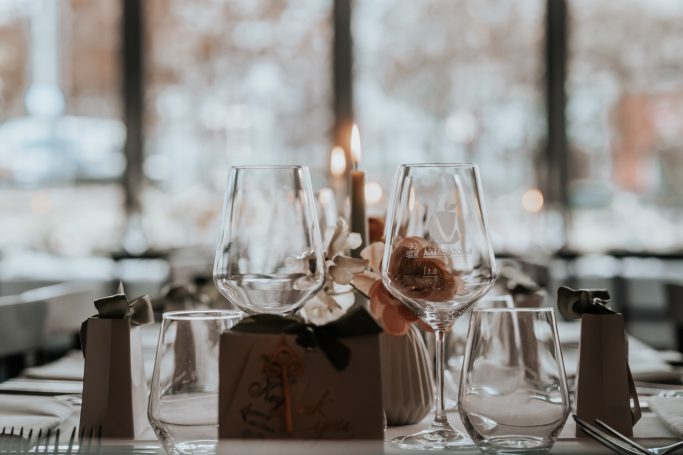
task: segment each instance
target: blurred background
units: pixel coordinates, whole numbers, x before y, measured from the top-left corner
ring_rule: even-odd
[[[672,318],[669,285],[683,280],[683,3],[678,0],[421,0],[195,0],[128,0],[97,2],[82,0],[0,0],[0,297],[6,301],[36,288],[77,282],[100,286],[83,288],[97,297],[123,279],[131,295],[158,294],[169,281],[205,284],[210,274],[228,168],[236,164],[295,163],[310,165],[315,190],[346,192],[350,158],[349,134],[353,122],[359,126],[369,215],[382,218],[396,165],[407,162],[474,162],[480,165],[497,257],[519,259],[527,272],[553,295],[558,285],[609,288],[618,307],[628,316],[629,332],[658,348],[675,348],[682,323]],[[333,167],[332,150],[339,145],[345,156],[340,167]]]

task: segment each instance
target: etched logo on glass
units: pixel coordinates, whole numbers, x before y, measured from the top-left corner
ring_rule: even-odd
[[[457,217],[455,211],[455,206],[449,206],[447,210],[434,212],[431,216],[427,224],[428,231],[433,241],[439,244],[452,244],[458,241],[460,238],[459,232],[457,226]]]

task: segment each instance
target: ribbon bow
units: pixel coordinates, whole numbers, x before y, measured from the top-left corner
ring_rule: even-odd
[[[610,299],[610,295],[608,291],[604,289],[582,289],[576,290],[562,285],[558,290],[558,307],[561,314],[568,319],[576,319],[580,318],[582,314],[615,314],[615,311],[609,308]]]
[[[121,283],[119,283],[117,293],[111,296],[103,297],[94,301],[98,314],[91,317],[103,319],[128,319],[131,326],[141,326],[155,322],[150,298],[146,295],[141,296],[129,301],[126,296]],[[84,356],[87,344],[86,335],[87,320],[82,323],[80,333],[81,344]]]
[[[607,315],[618,314],[608,306],[611,300],[609,292],[605,289],[582,289],[576,290],[562,285],[558,290],[558,308],[562,315],[569,319],[579,319],[584,314]],[[634,381],[627,358],[626,371],[630,398],[633,402],[634,407],[630,411],[633,425],[641,418],[641,409]]]
[[[362,306],[356,305],[349,309],[347,313],[338,319],[323,326],[317,326],[296,316],[290,316],[284,317],[266,314],[255,315],[244,318],[235,326],[231,330],[238,332],[251,333],[276,334],[296,335],[296,344],[308,350],[319,348],[336,370],[340,371],[345,369],[349,363],[351,354],[350,349],[338,338],[366,335],[373,335],[382,332],[381,328]]]

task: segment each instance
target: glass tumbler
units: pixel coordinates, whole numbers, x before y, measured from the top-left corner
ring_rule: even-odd
[[[178,311],[164,313],[156,355],[148,409],[148,419],[153,429],[168,454],[212,454],[216,452],[218,436],[218,414],[219,356],[220,334],[232,327],[245,315],[241,312],[225,310],[207,311]]]
[[[459,393],[459,412],[467,431],[482,453],[546,453],[552,448],[570,412],[570,405],[564,368],[553,310],[549,308],[475,308],[471,315]]]

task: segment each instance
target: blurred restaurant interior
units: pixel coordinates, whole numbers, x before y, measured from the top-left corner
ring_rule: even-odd
[[[348,212],[348,179],[352,161],[366,172],[365,196],[370,225],[383,222],[396,166],[406,162],[471,162],[479,164],[498,264],[513,264],[553,299],[559,285],[609,289],[617,308],[626,315],[628,333],[658,349],[683,351],[683,301],[683,173],[683,2],[676,0],[356,0],[120,0],[0,0],[0,380],[18,375],[25,367],[47,362],[78,346],[76,327],[93,312],[92,300],[112,293],[121,280],[129,294],[159,297],[170,284],[192,284],[209,300],[224,301],[213,288],[211,273],[227,176],[231,165],[296,163],[309,166],[323,227]],[[363,155],[353,157],[350,140],[352,124],[359,129]]]

